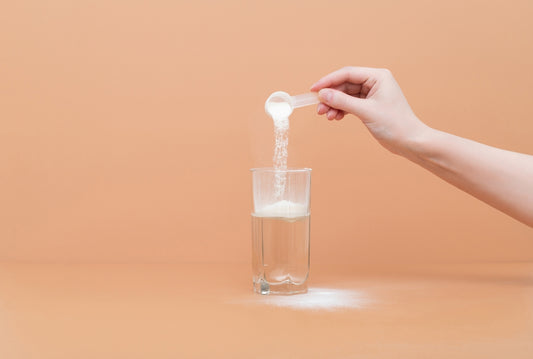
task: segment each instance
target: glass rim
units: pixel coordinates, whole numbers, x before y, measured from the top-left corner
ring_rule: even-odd
[[[313,170],[310,168],[298,168],[290,167],[286,169],[276,169],[272,167],[257,167],[255,168],[251,168],[250,171],[253,172],[282,172],[291,173],[306,172],[310,172]]]

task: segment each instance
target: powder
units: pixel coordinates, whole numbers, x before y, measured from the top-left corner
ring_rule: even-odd
[[[306,205],[285,200],[282,200],[266,206],[255,212],[253,216],[259,217],[282,218],[296,218],[303,217],[309,215],[308,210]]]
[[[372,305],[375,302],[363,291],[348,289],[326,288],[322,288],[310,287],[307,293],[287,296],[279,295],[264,295],[252,294],[249,299],[243,299],[234,302],[238,303],[260,305],[264,305],[289,308],[297,310],[329,311],[344,310],[363,309]]]
[[[279,170],[286,170],[287,168],[289,124],[289,116],[292,112],[292,106],[287,102],[281,102],[269,101],[266,105],[266,112],[272,117],[274,125],[275,141],[273,164],[274,169]],[[276,198],[281,198],[285,190],[286,178],[285,172],[275,173],[275,194]]]

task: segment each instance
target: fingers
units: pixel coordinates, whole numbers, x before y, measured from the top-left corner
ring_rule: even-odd
[[[323,103],[319,103],[317,107],[317,114],[322,115],[327,113],[330,109],[331,108]]]
[[[334,109],[322,103],[319,103],[317,107],[317,114],[322,115],[326,114],[326,116],[330,121],[334,119],[341,120],[344,116],[344,112],[340,110]]]
[[[363,89],[363,85],[346,82],[339,85],[335,86],[332,87],[332,88],[346,93],[353,96],[361,94],[361,93]]]
[[[332,108],[323,103],[319,103],[317,107],[317,113],[318,115],[322,115],[326,114],[326,117],[330,120],[340,120],[344,118],[345,114],[345,112],[341,110],[332,109]]]
[[[335,120],[339,120],[343,119],[345,115],[344,111],[332,108],[322,103],[318,105],[317,112],[320,115],[326,114],[326,116],[330,121]]]
[[[319,80],[311,86],[311,91],[315,91],[315,92],[327,87],[334,87],[340,85],[344,83],[350,83],[358,85],[362,84],[375,74],[376,69],[361,67],[344,67],[325,76]]]
[[[352,96],[351,96],[341,91],[327,88],[329,89],[323,89],[319,91],[319,98],[322,103],[329,108],[326,113],[329,120],[333,119],[337,117],[338,111],[342,111],[346,113],[351,113],[359,117],[366,111],[367,104],[367,100]]]
[[[334,120],[337,116],[339,112],[338,110],[331,108],[327,113],[327,115],[326,115],[329,121],[330,121]]]
[[[311,87],[311,91],[318,91],[320,99],[322,103],[317,106],[317,113],[320,115],[326,114],[327,120],[341,120],[347,112],[359,116],[364,109],[364,103],[360,100],[366,98],[370,89],[365,87],[371,87],[375,80],[369,81],[379,75],[379,69],[360,67],[346,67],[329,74],[322,78]]]

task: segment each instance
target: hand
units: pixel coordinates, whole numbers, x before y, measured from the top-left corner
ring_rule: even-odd
[[[412,111],[395,79],[389,70],[358,67],[346,67],[329,74],[322,78],[311,87],[311,91],[318,91],[321,102],[317,108],[317,114],[326,114],[328,120],[340,120],[348,113],[359,117],[377,140],[386,148],[395,154],[403,154],[409,146],[410,142],[430,128],[421,122]]]

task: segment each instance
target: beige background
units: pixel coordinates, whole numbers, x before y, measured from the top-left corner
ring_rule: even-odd
[[[346,64],[391,68],[416,113],[430,126],[510,150],[532,153],[533,27],[533,6],[530,1],[309,1],[293,2],[273,0],[265,3],[249,1],[20,1],[3,3],[0,13],[0,261],[129,262],[248,262],[250,258],[250,167],[270,165],[273,147],[272,125],[263,110],[264,101],[272,91],[304,92],[321,76]],[[312,262],[317,263],[350,263],[381,266],[423,261],[533,260],[532,230],[486,206],[412,164],[381,149],[355,117],[332,124],[307,107],[291,116],[290,165],[313,167],[312,216]]]
[[[533,69],[533,3],[529,1],[271,1],[115,1],[19,0],[0,4],[0,355],[1,359],[122,358],[520,358],[533,358],[533,230],[452,187],[417,166],[382,149],[355,117],[332,123],[316,115],[313,108],[297,110],[291,118],[289,164],[313,167],[311,271],[308,294],[288,297],[260,296],[251,291],[250,251],[251,167],[272,165],[273,128],[262,107],[269,93],[279,90],[302,94],[321,76],[346,64],[391,68],[418,116],[433,127],[507,149],[533,154]]]

